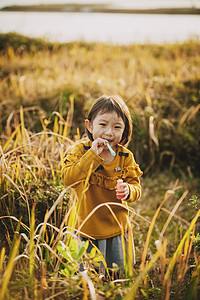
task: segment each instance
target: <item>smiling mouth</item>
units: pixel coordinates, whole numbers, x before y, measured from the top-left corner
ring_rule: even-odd
[[[112,143],[113,141],[114,140],[105,139],[109,142],[107,143]]]

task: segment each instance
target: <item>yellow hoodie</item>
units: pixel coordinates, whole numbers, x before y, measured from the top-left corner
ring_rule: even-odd
[[[129,225],[128,218],[128,211],[126,208],[127,204],[123,200],[123,207],[118,204],[122,204],[121,200],[117,199],[116,196],[115,186],[117,185],[117,179],[121,179],[129,185],[130,193],[127,201],[131,202],[139,199],[141,192],[139,177],[142,173],[138,165],[135,161],[132,152],[121,145],[118,145],[116,155],[113,161],[109,163],[105,163],[102,157],[96,154],[91,148],[91,141],[77,143],[72,149],[70,149],[64,161],[64,165],[62,169],[62,177],[63,183],[67,186],[72,186],[75,190],[80,201],[79,217],[79,221],[75,228],[78,229],[83,233],[79,235],[85,236],[84,233],[96,239],[106,239],[121,234],[121,227],[125,231],[127,230]],[[89,185],[84,193],[83,192],[87,175],[90,170],[91,174],[89,180]],[[85,223],[84,221],[88,216],[98,205],[100,205]],[[112,204],[103,205],[101,204],[112,203]]]

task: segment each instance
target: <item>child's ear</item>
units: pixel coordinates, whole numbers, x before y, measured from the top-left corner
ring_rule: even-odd
[[[93,130],[92,124],[87,118],[85,121],[85,125],[89,132],[92,133],[92,128]]]

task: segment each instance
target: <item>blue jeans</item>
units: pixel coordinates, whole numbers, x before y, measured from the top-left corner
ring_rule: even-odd
[[[122,236],[121,234],[107,239],[98,239],[91,242],[93,243],[90,242],[88,247],[87,252],[90,253],[93,247],[92,243],[99,249],[103,256],[107,264],[108,269],[113,267],[113,263],[117,264],[120,269],[120,270],[124,270],[124,256],[122,246]],[[125,245],[126,251],[128,254],[128,243],[130,242],[128,239],[128,233],[127,231],[124,235]],[[133,238],[131,235],[133,250],[133,265],[135,262],[135,252]],[[105,270],[103,263],[102,261],[100,267],[101,270]],[[88,239],[86,238],[80,237],[81,241],[85,241]]]

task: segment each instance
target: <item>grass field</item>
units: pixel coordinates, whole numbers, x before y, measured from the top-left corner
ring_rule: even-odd
[[[189,41],[183,44],[165,45],[145,45],[113,46],[104,44],[84,43],[52,44],[43,40],[38,40],[12,34],[0,35],[0,134],[1,138],[0,155],[0,299],[80,299],[198,299],[199,293],[200,259],[199,212],[200,127],[199,122],[200,110],[200,41]],[[74,204],[76,196],[62,185],[60,174],[63,160],[67,147],[84,136],[84,120],[88,109],[95,99],[103,94],[119,94],[130,108],[133,122],[133,136],[129,147],[133,152],[144,173],[142,180],[142,196],[140,200],[130,205],[130,216],[133,227],[137,264],[133,267],[127,259],[125,266],[126,278],[116,281],[110,276],[105,283],[93,267],[103,258],[97,250],[90,253],[86,252],[87,244],[78,242],[69,227],[73,227],[75,220]],[[88,273],[79,273],[80,259],[88,266]],[[65,245],[59,242],[67,234]]]

